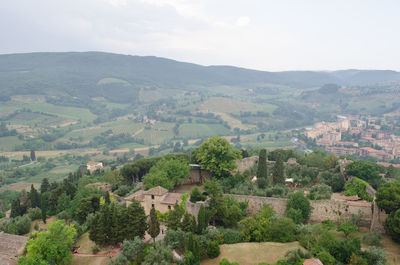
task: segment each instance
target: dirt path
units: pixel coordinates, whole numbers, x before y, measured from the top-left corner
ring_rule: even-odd
[[[82,257],[113,257],[119,254],[120,250],[120,247],[114,247],[109,253],[103,254],[86,254],[76,253],[72,253],[73,256]]]

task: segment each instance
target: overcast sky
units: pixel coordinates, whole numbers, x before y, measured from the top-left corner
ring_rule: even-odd
[[[206,65],[232,65],[269,71],[290,70],[330,70],[354,68],[365,69],[385,69],[400,70],[400,0],[212,0],[18,0],[0,0],[0,53],[9,53],[41,51],[101,51],[137,55],[153,55]]]

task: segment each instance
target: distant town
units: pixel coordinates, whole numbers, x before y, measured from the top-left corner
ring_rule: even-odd
[[[347,155],[365,157],[371,157],[381,161],[386,161],[399,162],[400,154],[400,136],[396,134],[399,125],[391,119],[358,116],[338,116],[338,122],[318,122],[311,128],[306,128],[304,135],[317,145],[324,148],[327,151],[335,154],[339,156],[345,156]]]

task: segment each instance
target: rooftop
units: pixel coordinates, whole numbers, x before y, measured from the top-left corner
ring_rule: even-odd
[[[150,195],[161,196],[167,193],[168,191],[168,190],[160,186],[158,186],[153,188],[152,188],[148,190],[143,193],[145,195]]]
[[[6,260],[9,259],[14,259],[16,260],[19,255],[23,250],[28,239],[28,237],[9,234],[2,232],[0,232],[0,257]],[[0,259],[1,262],[3,260],[1,259]]]
[[[177,202],[179,203],[183,200],[181,198],[182,194],[178,193],[167,193],[164,197],[160,202],[160,203],[165,204],[173,205],[174,204]]]

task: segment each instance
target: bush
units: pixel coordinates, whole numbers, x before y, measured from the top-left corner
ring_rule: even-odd
[[[130,192],[130,188],[126,185],[123,185],[119,186],[119,187],[116,193],[118,193],[116,194],[120,196],[124,196],[126,195]]]
[[[311,187],[309,196],[309,199],[313,200],[317,200],[330,199],[332,194],[332,190],[331,187],[325,184],[320,184],[312,187]]]
[[[0,219],[5,217],[6,215],[4,212],[0,210]]]
[[[321,251],[323,252],[319,252],[316,257],[325,265],[335,265],[336,263],[336,262],[335,258],[326,251]]]
[[[128,260],[123,254],[120,254],[116,259],[112,260],[110,260],[109,265],[127,265],[129,261]]]
[[[198,201],[204,201],[206,198],[206,196],[202,194],[197,186],[196,187],[195,186],[191,192],[190,197],[190,201],[194,203]]]
[[[29,209],[28,210],[28,214],[32,221],[37,220],[43,219],[42,218],[42,212],[40,208],[31,208]]]
[[[386,229],[388,233],[395,242],[400,243],[400,209],[396,210],[398,211],[394,211],[387,217],[386,222]]]
[[[223,236],[223,243],[226,244],[233,244],[243,242],[242,238],[239,231],[231,229],[219,229],[219,231]]]
[[[70,219],[70,217],[67,211],[66,212],[65,210],[57,214],[57,218],[59,219],[68,220]]]
[[[220,254],[220,249],[219,245],[217,241],[211,241],[208,243],[207,250],[207,256],[212,259],[218,257]]]
[[[367,232],[363,237],[363,239],[362,239],[364,243],[370,246],[374,246],[378,247],[381,246],[381,242],[382,236],[380,234],[371,232]]]
[[[96,246],[98,245],[96,245],[92,247],[92,253],[95,254],[96,254],[100,251],[98,247]]]
[[[302,221],[300,222],[305,222],[309,219],[311,212],[311,206],[309,201],[304,195],[302,192],[298,192],[292,195],[291,195],[287,203],[287,213],[290,209],[294,208],[292,209],[300,210],[302,215]]]
[[[286,212],[286,216],[294,221],[294,223],[299,224],[301,224],[303,222],[303,218],[302,213],[300,209],[296,209],[292,208]]]
[[[276,242],[290,242],[295,241],[296,224],[289,218],[277,218],[277,219],[273,221],[270,228],[267,233],[268,233],[270,240]]]
[[[25,216],[18,216],[14,218],[8,219],[10,220],[5,220],[0,223],[0,230],[4,231],[7,233],[19,235],[23,235],[29,233],[31,226],[31,219],[28,214],[23,215]]]
[[[370,202],[372,201],[372,197],[366,192],[366,187],[370,185],[369,184],[363,180],[362,180],[358,178],[354,177],[352,181],[347,183],[346,182],[345,188],[344,195],[349,196],[354,196],[356,195],[362,199]]]
[[[358,231],[358,227],[351,222],[352,221],[347,221],[347,222],[339,224],[337,231],[345,232],[344,233],[346,237],[347,237],[352,234]]]
[[[164,242],[173,249],[176,249],[182,252],[185,250],[186,241],[187,237],[187,233],[178,228],[177,230],[169,229],[168,228],[164,238]]]
[[[33,227],[35,231],[38,231],[39,230],[39,226],[36,222],[34,226],[35,227]]]
[[[370,251],[368,255],[368,265],[385,265],[387,264],[387,260],[385,251],[382,249],[374,247],[371,247]]]

